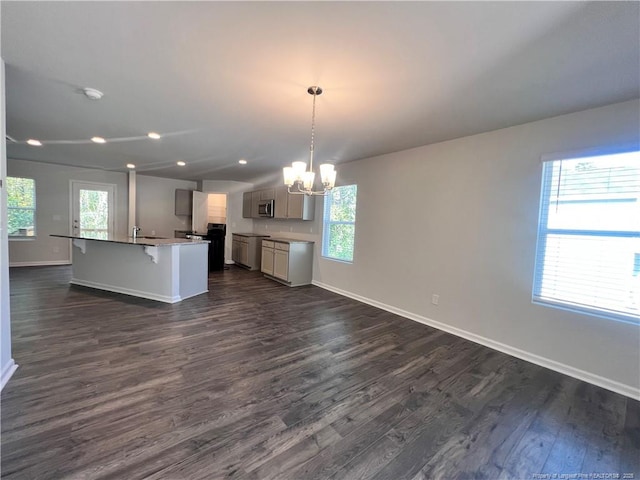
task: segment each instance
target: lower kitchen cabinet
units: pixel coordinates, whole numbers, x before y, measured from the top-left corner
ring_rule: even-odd
[[[269,275],[273,275],[274,269],[274,242],[262,239],[261,271]]]
[[[261,239],[269,236],[265,235],[248,234],[232,234],[232,260],[237,264],[252,270],[258,270],[261,266]]]
[[[289,281],[289,252],[278,248],[282,244],[276,244],[276,248],[274,251],[274,269],[273,276],[287,282]],[[282,247],[288,247],[288,245],[282,245]]]
[[[313,242],[299,240],[285,239],[273,239],[271,238],[262,240],[262,253],[261,270],[267,277],[289,286],[297,286],[310,284],[312,280]]]

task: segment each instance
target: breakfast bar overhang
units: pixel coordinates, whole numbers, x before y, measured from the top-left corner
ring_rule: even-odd
[[[135,238],[117,238],[105,240],[68,235],[50,235],[57,237],[68,238],[72,240],[73,247],[71,284],[140,297],[167,303],[176,303],[191,297],[208,292],[208,240]]]

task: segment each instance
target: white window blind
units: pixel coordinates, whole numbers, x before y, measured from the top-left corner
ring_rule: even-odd
[[[544,162],[533,296],[534,301],[608,317],[618,318],[635,322],[640,322],[640,151],[548,161]]]

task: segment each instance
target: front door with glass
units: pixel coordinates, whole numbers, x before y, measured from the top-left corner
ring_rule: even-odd
[[[103,184],[71,181],[72,197],[72,234],[86,238],[107,239],[113,237],[115,224],[115,214],[114,203],[116,186],[112,184]]]

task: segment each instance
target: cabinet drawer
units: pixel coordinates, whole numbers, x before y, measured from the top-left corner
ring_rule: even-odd
[[[272,242],[275,243],[275,249],[278,250],[285,251],[289,251],[290,247],[289,244],[285,243],[277,242]]]
[[[263,240],[262,242],[262,246],[268,248],[274,248],[274,243],[273,241]]]

